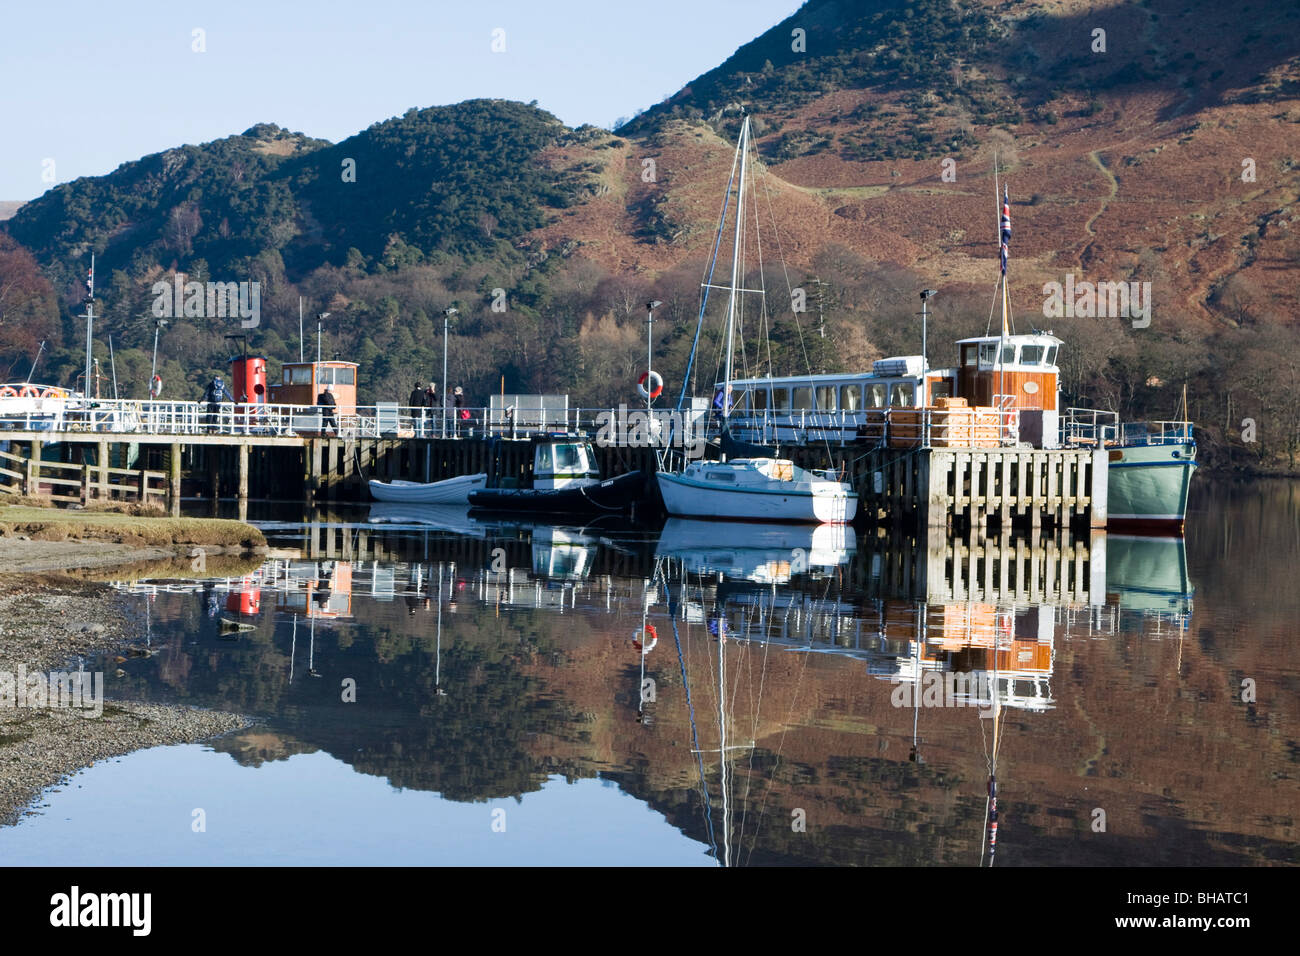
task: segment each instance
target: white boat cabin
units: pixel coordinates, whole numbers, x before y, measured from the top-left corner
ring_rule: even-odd
[[[736,439],[758,443],[854,440],[873,417],[892,409],[926,409],[950,397],[965,398],[970,405],[1020,409],[1022,439],[1040,447],[1055,447],[1059,435],[1059,370],[1055,363],[1061,341],[1047,332],[1020,335],[980,337],[958,341],[958,366],[927,370],[920,355],[891,357],[874,361],[871,372],[737,379],[730,384],[730,428]],[[714,418],[721,416],[723,383],[715,385]]]
[[[561,439],[553,438],[537,442],[534,452],[533,473],[533,488],[541,490],[554,490],[583,487],[599,483],[600,474],[593,448],[588,442],[571,438]]]

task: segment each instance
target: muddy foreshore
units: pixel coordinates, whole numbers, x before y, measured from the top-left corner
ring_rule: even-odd
[[[105,584],[66,572],[70,568],[99,569],[129,565],[139,574],[141,562],[182,557],[175,548],[142,547],[121,542],[20,540],[0,537],[0,826],[14,824],[41,793],[77,771],[99,761],[157,745],[198,742],[249,726],[253,721],[244,716],[169,705],[146,704],[112,700],[113,672],[103,674],[102,714],[90,717],[66,707],[32,706],[10,705],[23,690],[5,693],[5,675],[15,682],[21,669],[28,675],[77,670],[79,657],[96,652],[128,657],[139,655],[139,631],[125,597]]]

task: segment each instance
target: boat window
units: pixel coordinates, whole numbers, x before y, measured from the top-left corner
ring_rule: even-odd
[[[782,414],[788,414],[790,411],[790,394],[788,388],[773,388],[773,407],[776,412]]]
[[[794,411],[806,411],[812,409],[812,389],[809,385],[792,388],[793,394],[793,398],[792,407]]]
[[[548,472],[553,468],[552,461],[551,446],[547,445],[542,445],[537,448],[535,463],[535,471],[540,472]]]
[[[821,386],[816,388],[816,406],[818,410],[832,412],[836,411],[836,386]]]
[[[730,471],[725,471],[720,470],[716,471],[711,471],[706,474],[706,478],[709,480],[723,482],[735,482],[735,474]]]
[[[842,387],[841,392],[841,409],[850,412],[854,412],[861,409],[861,385],[847,385]]]
[[[972,366],[976,365],[977,355],[977,350],[976,345],[972,344],[962,345],[962,355],[961,364],[964,366]]]
[[[747,415],[749,412],[749,391],[742,391],[737,392],[733,390],[732,399],[732,406],[731,410],[732,414]]]
[[[1058,347],[1054,345],[1048,347],[1046,358],[1044,364],[1049,366],[1054,365]]]
[[[994,364],[997,354],[997,344],[992,342],[979,343],[979,362],[981,365],[990,366]]]
[[[351,385],[355,385],[355,369],[351,367],[338,367],[333,370],[334,375],[332,380],[334,384]]]
[[[310,366],[296,366],[286,370],[286,375],[291,374],[291,378],[286,378],[286,383],[297,385],[310,385],[312,380],[311,374],[312,370]]]
[[[573,444],[561,444],[555,446],[555,464],[557,469],[578,470],[583,468],[580,446]]]
[[[769,404],[768,399],[769,397],[767,387],[755,389],[752,393],[753,410],[760,413],[766,410]]]
[[[890,406],[906,407],[910,407],[914,405],[915,387],[913,383],[895,383],[892,387],[890,397]]]
[[[945,378],[932,378],[929,380],[930,396],[930,404],[934,404],[938,399],[952,396],[952,383],[951,379]]]
[[[871,408],[884,408],[886,404],[886,385],[883,383],[875,383],[868,386],[867,401],[866,407]]]
[[[1004,345],[1002,351],[1002,355],[1001,364],[1006,365],[1015,364],[1016,360],[1016,347],[1013,345]]]
[[[1040,365],[1045,350],[1044,346],[1038,345],[1027,345],[1022,347],[1021,352],[1021,364],[1028,365]]]

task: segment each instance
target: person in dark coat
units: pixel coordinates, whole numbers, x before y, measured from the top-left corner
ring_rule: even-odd
[[[322,432],[332,429],[335,435],[338,436],[338,425],[335,413],[337,403],[332,391],[333,386],[327,384],[319,395],[316,404],[321,408],[322,422]]]
[[[408,399],[408,405],[412,408],[421,408],[426,407],[426,394],[425,387],[417,381]]]
[[[220,413],[223,396],[233,402],[234,398],[225,387],[223,381],[220,377],[215,377],[205,391],[204,400],[207,404],[207,425],[210,432],[218,429],[220,422]]]

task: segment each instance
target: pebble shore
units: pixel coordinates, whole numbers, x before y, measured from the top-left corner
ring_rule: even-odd
[[[159,745],[197,742],[249,726],[252,722],[244,716],[177,706],[135,703],[105,700],[101,717],[85,717],[66,709],[11,707],[0,701],[0,826],[16,823],[45,789],[58,784],[70,774],[108,758]],[[76,670],[78,657],[97,651],[130,653],[130,645],[137,637],[122,597],[107,586],[60,573],[0,574],[0,671],[17,675],[20,664],[27,673]]]

